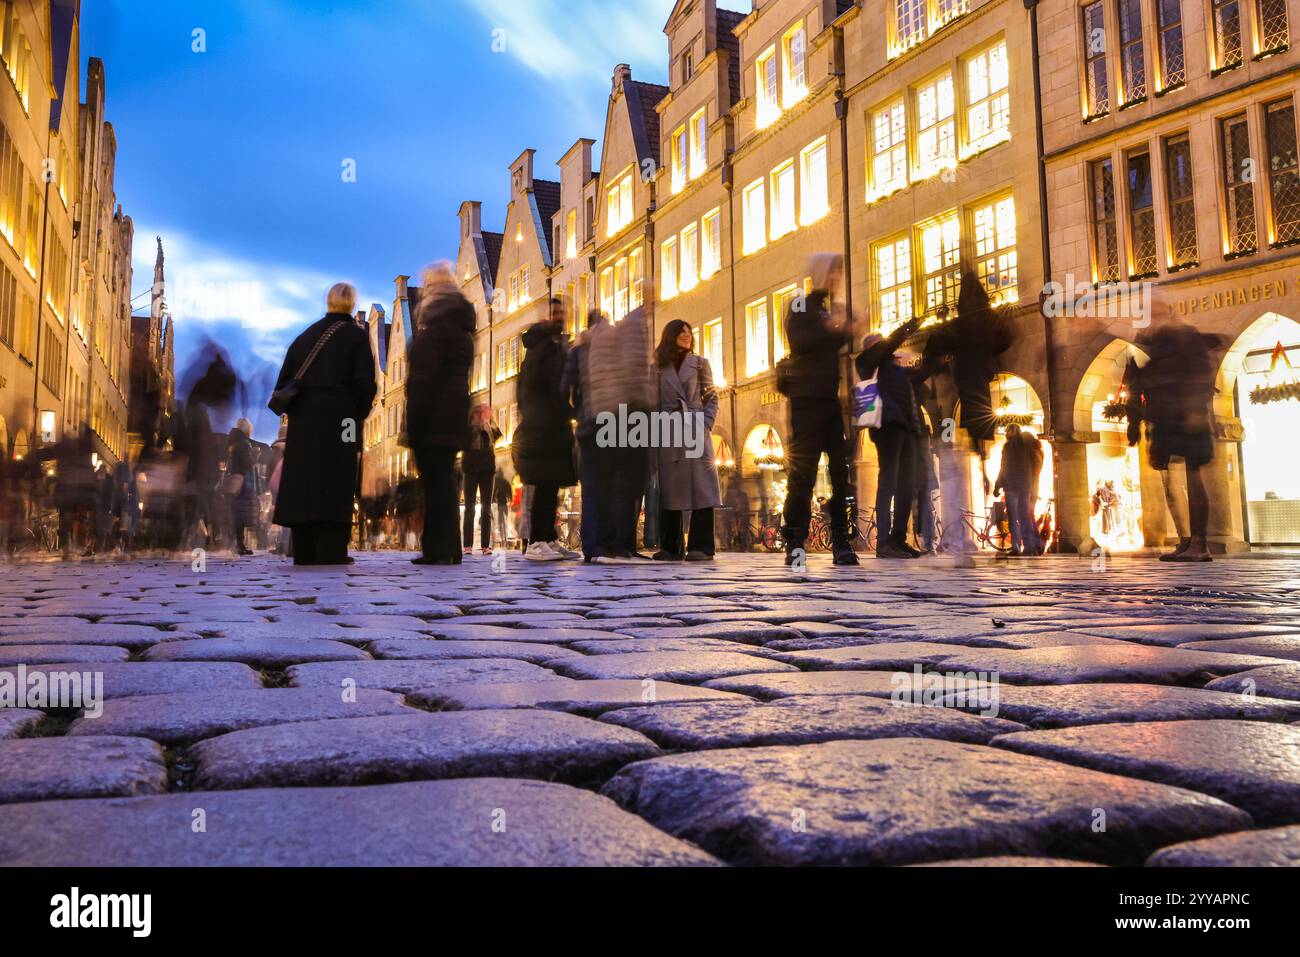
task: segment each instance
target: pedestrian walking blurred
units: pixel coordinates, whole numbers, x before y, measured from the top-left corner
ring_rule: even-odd
[[[596,329],[610,325],[607,318],[598,310],[593,309],[587,314],[585,327],[567,353],[562,386],[576,422],[575,434],[579,452],[579,478],[581,497],[580,539],[584,561],[591,562],[603,557],[599,519],[601,499],[608,489],[601,489],[601,469],[598,461],[601,451],[597,442],[596,413],[591,404],[589,356],[591,340]]]
[[[510,482],[501,469],[496,470],[493,485],[493,500],[497,520],[498,544],[504,548],[507,544],[510,534],[509,522],[508,518],[511,506],[512,491]]]
[[[847,507],[849,440],[846,434],[840,391],[842,350],[850,343],[849,315],[842,299],[843,259],[839,254],[816,254],[808,260],[812,289],[806,297],[794,297],[784,321],[790,353],[777,366],[777,389],[790,400],[790,441],[785,449],[788,480],[782,534],[786,543],[786,565],[793,565],[797,554],[803,552],[809,533],[812,499],[820,457],[826,454],[832,491],[829,503],[831,513],[833,560],[835,565],[858,565],[849,537]]]
[[[229,503],[232,538],[232,548],[238,556],[253,555],[246,542],[246,532],[255,527],[258,521],[258,484],[255,468],[255,461],[251,437],[253,429],[251,421],[242,417],[230,431],[228,437],[227,466],[222,480],[224,493]]]
[[[425,269],[421,297],[416,316],[416,332],[410,348],[407,384],[406,425],[407,442],[413,451],[423,488],[424,508],[421,556],[413,560],[413,564],[460,564],[463,552],[458,526],[458,480],[456,472],[456,453],[465,447],[470,418],[470,372],[473,362],[473,332],[477,321],[473,307],[459,290],[451,264],[441,261]],[[473,501],[467,490],[465,540],[472,543]],[[492,463],[495,437],[478,453]],[[484,442],[491,437],[480,418],[477,427]]]
[[[463,529],[463,545],[465,551],[472,554],[476,496],[478,501],[480,537],[480,547],[483,554],[488,554],[491,548],[492,502],[493,483],[496,466],[495,447],[502,434],[495,422],[490,406],[483,404],[472,409],[462,459],[462,473],[464,508]]]
[[[1137,338],[1137,344],[1148,354],[1146,363],[1129,365],[1128,438],[1131,447],[1139,442],[1142,422],[1147,423],[1148,455],[1151,466],[1161,474],[1168,506],[1181,538],[1175,550],[1160,557],[1162,561],[1205,562],[1212,560],[1208,545],[1208,528],[1211,503],[1201,470],[1213,460],[1212,402],[1217,391],[1215,384],[1216,366],[1210,349],[1223,345],[1218,336],[1203,333],[1188,324],[1170,318]],[[1186,502],[1170,471],[1171,461],[1182,459],[1186,475]],[[1179,519],[1186,506],[1186,527]]]
[[[328,291],[326,315],[302,332],[290,346],[276,384],[272,411],[287,410],[288,422],[278,499],[274,517],[275,523],[291,529],[294,565],[331,565],[351,562],[346,553],[354,514],[353,501],[358,489],[361,426],[370,410],[377,389],[374,358],[367,331],[355,321],[356,289],[347,283],[337,283]]]
[[[910,373],[897,360],[896,354],[901,345],[920,327],[920,319],[912,318],[898,327],[887,338],[874,332],[864,339],[863,350],[855,359],[855,367],[860,380],[877,379],[881,409],[881,426],[868,429],[877,452],[878,466],[876,512],[878,532],[876,556],[882,559],[913,559],[921,554],[907,543],[908,524],[916,494],[916,453],[922,434],[920,413]]]
[[[1037,555],[1041,546],[1034,517],[1035,484],[1042,467],[1043,453],[1037,437],[1023,430],[1014,423],[1007,426],[1000,467],[993,491],[995,496],[1005,492],[1008,523],[1012,543],[1011,552],[1012,556]]]
[[[691,326],[679,319],[666,324],[655,354],[659,391],[659,412],[682,418],[682,443],[661,443],[657,456],[660,491],[660,549],[653,558],[663,561],[711,561],[715,556],[714,510],[723,505],[711,434],[720,407],[709,360],[693,352],[694,342]],[[690,513],[688,533],[684,527],[686,513]]]
[[[528,532],[528,546],[524,558],[534,561],[551,561],[576,558],[577,554],[559,545],[556,524],[559,489],[577,484],[574,437],[570,423],[570,404],[562,388],[567,349],[564,339],[565,309],[562,299],[552,298],[548,318],[531,326],[523,333],[522,340],[526,351],[517,382],[517,396],[521,416],[512,443],[515,468],[525,484],[533,486]]]
[[[598,420],[607,422],[597,431],[596,465],[598,546],[595,560],[604,563],[624,563],[644,558],[637,549],[637,523],[651,462],[648,444],[631,441],[632,434],[622,435],[613,424],[647,416],[658,406],[651,373],[649,314],[641,307],[635,308],[616,325],[600,324],[592,329],[587,362],[583,365],[583,391]]]
[[[943,409],[960,408],[960,417],[948,441],[939,442],[943,539],[941,547],[961,567],[973,566],[976,544],[962,514],[972,507],[968,453],[974,452],[983,462],[997,429],[990,386],[1000,370],[1000,356],[1014,343],[1014,329],[1009,318],[991,304],[986,288],[972,269],[964,268],[961,276],[956,315],[929,330],[923,354],[921,375],[931,378]],[[985,493],[990,489],[986,478]]]

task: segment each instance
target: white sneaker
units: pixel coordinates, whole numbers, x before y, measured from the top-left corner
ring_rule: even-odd
[[[619,564],[620,560],[616,557],[605,555],[600,555],[592,558],[592,563],[597,564]]]
[[[523,556],[525,560],[536,561],[554,561],[563,560],[564,556],[561,554],[552,550],[546,542],[532,542]]]
[[[557,541],[546,543],[549,549],[565,560],[574,560],[581,557],[580,553],[566,548]]]

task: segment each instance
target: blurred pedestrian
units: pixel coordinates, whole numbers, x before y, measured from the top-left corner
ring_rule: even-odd
[[[462,460],[463,497],[464,501],[463,544],[466,552],[472,553],[476,496],[478,506],[481,552],[486,555],[491,551],[492,490],[496,465],[495,447],[502,434],[493,417],[491,407],[484,404],[476,407],[471,413]]]
[[[493,501],[495,509],[497,522],[498,544],[503,548],[507,545],[510,535],[509,521],[508,517],[511,506],[512,493],[511,484],[501,469],[497,469],[493,483]]]
[[[599,324],[592,331],[589,348],[589,361],[584,364],[583,388],[592,410],[603,424],[598,431],[597,468],[599,542],[597,560],[606,563],[624,563],[645,558],[637,548],[637,523],[651,462],[648,443],[634,441],[611,426],[618,421],[630,423],[649,415],[658,404],[651,376],[650,331],[648,313],[638,306],[615,325]]]
[[[515,467],[524,483],[533,487],[526,559],[533,561],[551,561],[576,558],[577,554],[559,545],[556,524],[559,489],[577,484],[574,440],[570,422],[570,404],[563,391],[563,375],[567,350],[563,337],[565,325],[565,307],[562,299],[552,298],[548,318],[531,326],[523,333],[522,340],[526,351],[516,386],[520,413],[520,420],[512,442]]]
[[[711,434],[720,407],[709,360],[695,353],[692,329],[681,319],[667,322],[655,354],[659,391],[659,412],[680,418],[682,443],[661,441],[657,456],[661,506],[660,549],[653,558],[663,561],[712,561],[715,555],[714,510],[723,505]],[[689,512],[689,532],[683,527]],[[678,434],[670,427],[670,435]]]
[[[253,426],[247,418],[241,418],[230,431],[228,437],[227,466],[223,479],[223,490],[229,502],[233,549],[237,555],[244,556],[253,554],[246,543],[246,532],[257,525],[258,519],[258,485],[251,437]]]
[[[332,565],[348,563],[347,548],[354,514],[353,501],[357,491],[361,425],[370,411],[377,389],[374,359],[367,330],[355,322],[356,290],[348,283],[337,283],[328,291],[326,315],[310,326],[291,343],[276,383],[276,396],[287,399],[288,425],[274,523],[291,529],[295,565]],[[273,412],[285,407],[274,399]]]
[[[567,353],[562,388],[576,422],[575,434],[579,451],[579,477],[581,497],[580,539],[584,561],[591,562],[603,557],[599,522],[601,500],[607,491],[601,487],[600,449],[597,442],[596,412],[591,405],[589,356],[591,340],[597,328],[609,326],[608,320],[600,311],[593,309],[587,314],[585,327]]]
[[[908,524],[916,494],[916,451],[922,432],[920,423],[921,417],[910,373],[897,359],[897,350],[919,328],[920,320],[912,317],[886,337],[874,332],[864,339],[863,349],[854,362],[859,379],[877,379],[881,409],[881,426],[868,430],[877,452],[878,466],[876,505],[877,538],[876,557],[882,559],[911,559],[920,556],[907,542]]]
[[[407,384],[406,427],[407,441],[413,451],[422,484],[424,513],[420,555],[413,564],[461,564],[463,552],[458,526],[457,452],[466,446],[470,409],[470,373],[474,356],[473,334],[476,322],[474,308],[459,290],[451,264],[442,261],[425,269],[414,338],[410,347]],[[481,469],[484,459],[490,476],[495,438],[479,416],[476,427],[482,444],[474,464]],[[465,543],[472,543],[473,501],[467,477]]]
[[[1208,545],[1208,528],[1211,505],[1202,470],[1214,460],[1214,446],[1212,402],[1216,393],[1216,365],[1211,350],[1223,344],[1218,336],[1202,333],[1193,326],[1171,318],[1139,336],[1137,344],[1147,353],[1147,363],[1129,365],[1128,439],[1131,446],[1140,440],[1142,422],[1147,423],[1148,455],[1151,466],[1160,472],[1169,509],[1176,518],[1183,513],[1182,493],[1170,472],[1171,461],[1182,459],[1186,475],[1186,529],[1179,528],[1180,541],[1174,551],[1161,556],[1162,561],[1187,562],[1209,562],[1212,558]]]
[[[1013,423],[1007,426],[999,471],[993,490],[995,496],[1005,493],[1007,515],[1011,540],[1011,555],[1017,556],[1038,554],[1041,546],[1033,513],[1034,484],[1042,465],[1042,451],[1036,436],[1021,430],[1020,426]]]
[[[790,400],[790,440],[786,448],[788,483],[782,532],[786,545],[786,565],[794,564],[797,554],[803,554],[809,532],[812,498],[821,456],[826,454],[832,491],[829,506],[831,511],[833,562],[837,565],[858,565],[849,537],[847,512],[849,439],[846,434],[840,391],[842,350],[850,343],[849,314],[841,298],[843,285],[843,258],[838,254],[815,254],[808,261],[812,290],[806,297],[794,296],[784,321],[790,354],[777,365],[777,389]]]

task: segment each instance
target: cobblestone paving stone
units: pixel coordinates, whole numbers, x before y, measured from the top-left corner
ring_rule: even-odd
[[[920,562],[833,570],[823,555],[796,573],[771,555],[721,556],[713,565],[530,565],[511,553],[502,572],[484,555],[456,567],[414,567],[396,553],[363,554],[347,569],[300,569],[266,556],[192,571],[189,559],[9,565],[0,593],[0,864],[565,864],[932,863],[946,866],[1297,865],[1300,849],[1300,560],[1236,559],[1188,568],[1118,557],[1096,574],[1087,560],[1006,562],[983,558],[969,571]],[[16,697],[18,679],[52,686],[72,672],[102,678],[102,714]],[[957,701],[952,681],[979,699]]]

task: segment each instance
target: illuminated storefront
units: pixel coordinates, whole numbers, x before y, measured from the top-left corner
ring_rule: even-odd
[[[1300,469],[1296,465],[1294,441],[1300,421],[1300,324],[1277,315],[1276,321],[1257,324],[1243,334],[1241,346],[1245,352],[1236,382],[1235,401],[1242,424],[1240,458],[1248,542],[1255,544],[1300,544]]]

